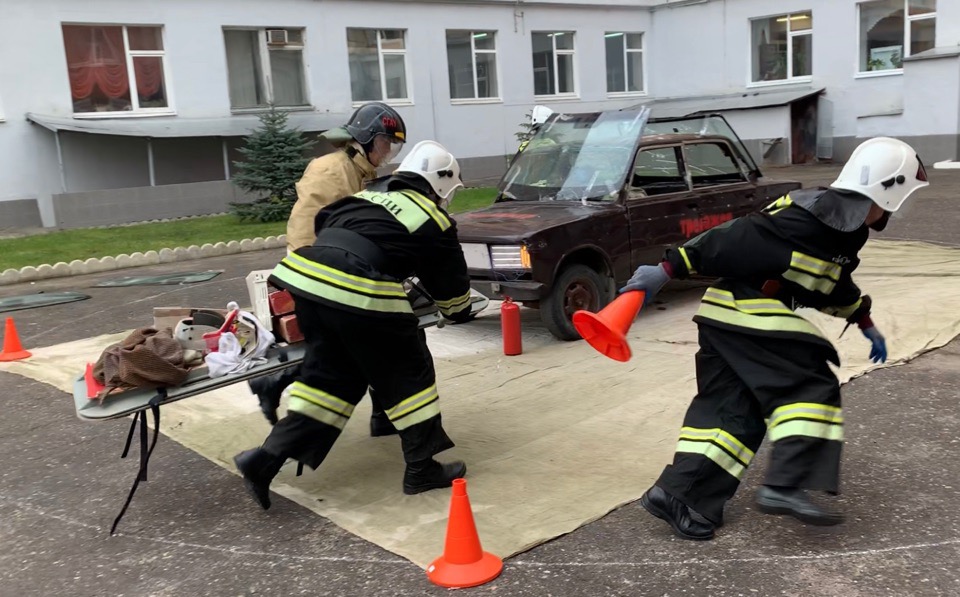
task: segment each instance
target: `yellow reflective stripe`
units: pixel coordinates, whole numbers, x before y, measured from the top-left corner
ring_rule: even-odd
[[[776,442],[787,437],[796,436],[802,436],[818,438],[828,440],[843,441],[843,426],[839,424],[833,424],[804,420],[791,420],[783,423],[774,428],[770,429],[769,434],[770,441]]]
[[[361,191],[353,196],[382,206],[402,224],[412,234],[431,219],[409,196],[398,192],[382,193],[370,191]]]
[[[816,276],[825,276],[835,281],[839,281],[842,270],[840,265],[826,261],[795,251],[792,254],[790,266],[791,268],[807,272]]]
[[[781,314],[793,317],[798,317],[793,311],[788,308],[780,301],[776,299],[765,298],[757,299],[745,299],[735,300],[732,292],[722,290],[714,288],[708,288],[705,292],[703,299],[705,301],[728,307],[749,314]]]
[[[780,332],[792,332],[808,334],[823,338],[822,334],[816,326],[802,317],[794,314],[789,315],[759,315],[743,312],[720,306],[714,305],[704,301],[700,306],[695,316],[735,326],[763,331]]]
[[[843,423],[842,408],[816,403],[793,403],[776,408],[771,414],[769,425],[772,428],[787,420],[798,418],[809,418],[821,420],[830,423]]]
[[[465,305],[469,305],[472,299],[471,291],[467,291],[465,294],[446,301],[435,301],[441,312],[445,314],[456,312],[461,310]]]
[[[792,200],[789,195],[789,194],[784,197],[778,199],[767,206],[764,210],[766,212],[770,215],[773,215],[786,208],[793,204]]]
[[[811,291],[829,294],[834,290],[836,283],[829,279],[821,277],[816,277],[793,269],[789,269],[781,275],[785,279],[793,282]]]
[[[689,274],[694,276],[697,272],[693,267],[690,260],[684,247],[679,247],[678,251],[683,259],[684,263],[687,268]]]
[[[438,399],[438,391],[435,384],[403,400],[395,406],[385,411],[389,419],[394,422],[399,419],[406,416],[430,402]]]
[[[680,439],[703,440],[710,440],[724,447],[733,455],[745,464],[749,464],[755,455],[753,451],[748,448],[733,435],[719,428],[703,429],[688,427],[682,427]]]
[[[677,445],[676,452],[700,454],[710,459],[735,478],[740,480],[747,468],[731,456],[723,449],[713,443],[706,441],[693,441],[681,439]]]
[[[365,278],[347,273],[323,264],[311,261],[295,253],[291,253],[280,262],[293,269],[308,276],[352,290],[367,293],[403,298],[407,296],[399,282],[381,281]]]
[[[829,315],[846,319],[850,317],[859,309],[862,304],[862,298],[857,300],[854,304],[848,306],[836,307],[826,307],[821,309],[821,311]]]
[[[290,393],[291,397],[295,396],[311,402],[315,404],[342,416],[347,417],[351,416],[354,409],[353,405],[339,398],[321,390],[311,387],[301,382],[297,381],[291,385]]]
[[[340,430],[344,428],[349,418],[347,418],[327,410],[299,397],[291,396],[288,405],[288,411],[292,412],[296,412],[320,422],[335,427]]]
[[[353,412],[354,406],[343,400],[323,391],[309,386],[301,382],[294,382],[290,387],[290,393],[288,410],[300,413],[304,415],[342,430]]]
[[[388,313],[413,313],[411,305],[404,295],[404,299],[396,299],[376,298],[342,289],[325,282],[316,280],[304,274],[293,270],[281,263],[272,271],[272,276],[286,284],[290,287],[330,301],[359,309]]]
[[[442,231],[445,231],[451,227],[451,222],[447,217],[437,206],[433,201],[416,192],[410,191],[401,191],[399,192],[413,201],[436,222]]]
[[[440,415],[440,408],[438,399],[418,409],[398,420],[392,420],[395,427],[399,430],[403,430],[415,425],[423,422]]]

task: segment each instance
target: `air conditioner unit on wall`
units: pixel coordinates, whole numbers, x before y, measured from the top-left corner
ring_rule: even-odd
[[[266,31],[267,45],[276,46],[288,45],[288,32],[284,29],[270,29]]]

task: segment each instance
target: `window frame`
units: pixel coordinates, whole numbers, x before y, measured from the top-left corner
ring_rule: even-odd
[[[633,157],[633,165],[629,173],[629,178],[626,184],[628,205],[642,203],[654,203],[674,200],[677,196],[691,192],[692,186],[684,161],[685,155],[682,142],[666,142],[647,146],[641,145]],[[678,177],[683,180],[687,188],[663,193],[650,194],[642,187],[633,185],[636,170],[636,166],[642,152],[647,151],[656,151],[659,150],[672,150],[677,164]]]
[[[861,71],[860,66],[861,58],[860,53],[862,38],[861,24],[862,8],[864,4],[871,4],[871,0],[867,0],[856,3],[857,51],[855,61],[855,78],[870,78],[903,75],[903,68],[897,68],[874,71]],[[911,49],[911,25],[914,21],[929,20],[937,21],[938,9],[928,13],[921,13],[917,15],[910,15],[910,0],[902,0],[904,19],[903,44],[904,51],[901,59],[906,59],[913,55]],[[936,47],[936,41],[933,46]]]
[[[743,163],[732,145],[723,141],[712,139],[698,139],[700,140],[684,141],[682,151],[685,169],[689,184],[692,191],[697,191],[706,190],[750,183],[749,173],[745,168]],[[698,187],[694,182],[694,175],[690,169],[690,162],[688,154],[688,148],[700,145],[713,145],[729,151],[729,157],[742,180],[714,183]]]
[[[414,98],[411,71],[407,57],[408,29],[402,28],[346,27],[349,29],[376,30],[377,36],[378,65],[380,77],[381,100],[355,100],[352,96],[351,88],[351,106],[356,108],[372,101],[380,101],[391,106],[407,106],[414,105]],[[404,75],[407,94],[405,98],[387,98],[387,81],[384,64],[384,55],[400,55],[404,57]],[[400,49],[386,49],[382,48],[383,36],[383,31],[401,31],[404,47]],[[348,42],[348,69],[350,57]]]
[[[556,31],[558,30],[547,30],[543,31],[531,31],[531,58],[533,54],[532,42],[534,34],[544,34],[550,37],[552,46],[552,56],[554,76],[554,94],[536,94],[535,77],[534,78],[534,97],[536,101],[545,100],[579,100],[579,92],[578,67],[576,55],[577,46],[576,31],[572,30]],[[572,56],[573,73],[572,74],[573,91],[561,93],[557,92],[559,85],[558,55],[568,55]],[[571,35],[573,42],[573,49],[564,49],[558,50],[556,46],[556,37],[558,33]]]
[[[640,97],[648,95],[647,86],[647,66],[645,46],[646,33],[642,31],[607,31],[603,34],[605,39],[612,34],[622,34],[623,43],[624,91],[607,91],[607,98],[619,98]],[[628,55],[631,53],[640,54],[642,74],[641,91],[626,91],[628,76]],[[632,49],[627,47],[627,35],[641,35],[641,47],[638,49]]]
[[[466,32],[470,34],[471,46],[471,65],[473,81],[474,98],[456,98],[450,97],[450,102],[454,105],[475,104],[502,103],[501,88],[501,71],[498,53],[498,30],[479,30],[457,29],[445,29],[445,43],[446,41],[446,34],[452,31],[457,32]],[[496,67],[497,96],[478,98],[478,81],[476,69],[477,54],[493,54]],[[476,48],[475,35],[478,33],[485,33],[493,35],[494,47],[492,50]],[[449,66],[449,53],[447,58]]]
[[[262,106],[236,108],[232,105],[232,101],[229,97],[230,74],[227,66],[228,99],[231,113],[240,114],[260,113],[268,110],[274,99],[272,68],[269,51],[300,51],[302,56],[301,67],[305,103],[301,105],[281,106],[274,106],[279,111],[312,111],[314,108],[312,104],[306,56],[306,26],[268,27],[236,26],[222,26],[221,35],[227,31],[256,31],[258,35],[258,48],[261,73],[260,83],[263,87],[266,100],[266,104]],[[267,42],[267,30],[299,30],[301,34],[301,44],[280,48],[271,48]],[[226,41],[224,36],[224,50],[226,53]]]
[[[813,9],[793,11],[786,13],[755,17],[748,19],[750,27],[748,38],[749,49],[748,53],[747,88],[777,86],[811,82],[813,78],[813,64],[811,55],[811,75],[793,76],[793,54],[794,38],[802,36],[810,36],[811,48],[813,47]],[[785,68],[787,76],[782,79],[767,81],[753,81],[753,70],[756,48],[753,37],[753,25],[754,21],[774,19],[786,18],[787,28],[787,59]],[[792,16],[810,13],[811,25],[809,29],[798,31],[792,31]]]
[[[60,21],[61,39],[64,26],[93,27],[121,27],[128,81],[131,86],[131,110],[80,112],[74,112],[72,93],[70,98],[72,118],[79,119],[130,118],[167,116],[176,115],[175,98],[169,64],[166,55],[167,42],[165,25],[153,23],[113,23]],[[163,66],[164,89],[168,106],[160,108],[139,108],[139,94],[136,90],[136,80],[133,64],[133,57],[159,57]],[[164,50],[130,50],[129,45],[128,27],[159,28],[161,44]],[[69,70],[69,61],[65,44],[62,51]],[[0,121],[4,120],[1,108],[0,111]]]

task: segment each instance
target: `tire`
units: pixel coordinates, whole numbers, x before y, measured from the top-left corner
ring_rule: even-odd
[[[610,303],[610,279],[584,264],[574,264],[563,269],[557,277],[549,294],[541,303],[541,319],[554,336],[565,341],[579,340],[580,336],[572,324],[572,316],[575,311],[582,309],[595,312]]]

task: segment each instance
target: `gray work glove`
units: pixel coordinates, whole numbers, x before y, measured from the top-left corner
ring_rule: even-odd
[[[640,265],[624,287],[620,289],[620,293],[636,290],[640,290],[645,292],[644,305],[652,300],[662,288],[670,279],[671,277],[662,263],[655,266],[647,265]]]

